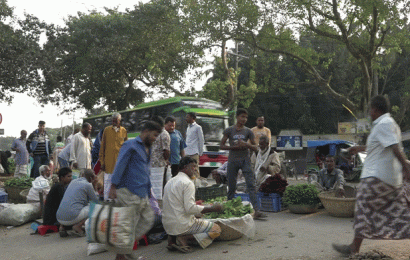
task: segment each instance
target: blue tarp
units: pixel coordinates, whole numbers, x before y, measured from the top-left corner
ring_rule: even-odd
[[[311,141],[307,141],[307,146],[310,147],[315,147],[327,145],[332,145],[330,144],[336,145],[346,143],[351,143],[351,142],[343,140],[309,140]]]

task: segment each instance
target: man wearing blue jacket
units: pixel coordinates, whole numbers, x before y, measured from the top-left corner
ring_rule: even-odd
[[[33,167],[31,170],[31,178],[35,178],[39,176],[39,167],[42,165],[48,165],[49,163],[51,149],[51,145],[49,137],[45,130],[45,121],[39,121],[38,129],[32,132],[29,136],[26,143],[27,149],[31,157],[33,157],[34,163]]]

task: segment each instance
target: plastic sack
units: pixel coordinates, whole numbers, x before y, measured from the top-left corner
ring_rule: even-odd
[[[34,220],[38,217],[40,213],[40,209],[38,206],[31,204],[9,204],[5,203],[0,205],[0,212],[0,225],[17,226]]]
[[[89,243],[87,249],[87,256],[104,252],[108,250],[107,246],[105,244],[95,243]]]
[[[255,235],[255,224],[253,218],[250,214],[240,217],[235,217],[227,219],[208,219],[217,224],[221,227],[221,236],[216,240],[228,241],[238,239],[245,236],[252,239]]]
[[[122,249],[133,249],[135,239],[134,226],[136,211],[134,207],[115,207],[112,203],[106,204],[97,204],[93,202],[90,204],[89,219],[86,230],[87,234],[87,239],[89,243],[94,243],[107,244],[107,245]]]

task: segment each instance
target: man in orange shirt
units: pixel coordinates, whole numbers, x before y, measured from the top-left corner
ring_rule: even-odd
[[[251,130],[253,133],[255,137],[255,143],[259,145],[259,141],[260,137],[264,135],[268,137],[269,141],[269,144],[272,144],[271,139],[271,132],[269,128],[265,127],[264,126],[265,123],[264,116],[259,116],[261,117],[258,117],[256,122],[257,124],[257,126],[253,127]]]
[[[113,172],[121,146],[127,139],[127,130],[121,126],[121,115],[118,113],[114,113],[112,116],[112,125],[105,128],[103,134],[101,141],[101,145],[99,153],[99,158],[101,165],[101,171],[104,171],[104,200],[108,200],[108,196],[111,183],[111,176]]]

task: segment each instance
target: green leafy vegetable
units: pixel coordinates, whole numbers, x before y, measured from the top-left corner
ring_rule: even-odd
[[[221,203],[222,204],[224,209],[223,211],[219,213],[215,212],[205,214],[203,218],[212,219],[219,218],[226,219],[234,217],[241,217],[247,214],[252,214],[253,210],[250,204],[244,205],[243,205],[241,197],[238,197],[228,201],[224,200],[224,197],[220,197],[215,199],[209,200],[207,202]]]

